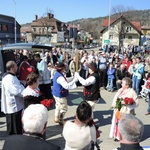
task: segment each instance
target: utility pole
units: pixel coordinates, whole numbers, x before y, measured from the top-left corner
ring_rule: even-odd
[[[16,33],[17,35],[16,31],[17,27],[16,29],[16,4],[15,0],[13,0],[14,4],[14,19],[15,17],[14,22],[14,24],[15,28],[14,26],[15,39],[15,44],[17,40],[17,36]]]
[[[111,9],[111,0],[109,0],[109,13],[108,26],[108,39],[110,39],[110,21]]]

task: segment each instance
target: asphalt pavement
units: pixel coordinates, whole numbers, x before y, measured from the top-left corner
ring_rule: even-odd
[[[101,150],[112,150],[119,146],[119,142],[114,142],[114,140],[109,138],[109,134],[113,110],[110,109],[112,101],[113,98],[116,92],[109,92],[102,88],[101,89],[101,94],[102,98],[96,106],[94,111],[94,115],[95,121],[100,125],[99,130],[101,133],[101,135],[98,141]],[[54,122],[54,110],[55,106],[54,105],[50,107],[49,113],[49,117],[46,137],[48,142],[51,142],[56,144],[60,146],[62,150],[64,149],[65,145],[65,141],[62,135],[63,126],[62,128],[62,126],[55,123]],[[146,103],[144,99],[140,99],[139,102],[139,107],[135,109],[136,114],[136,118],[137,117],[143,121],[145,127],[143,137],[141,141],[141,146],[146,146],[150,145],[150,115],[145,117],[144,113],[146,112],[148,103]],[[73,120],[75,115],[76,109],[78,105],[83,99],[82,100],[83,94],[83,87],[81,86],[73,90],[70,90],[70,94],[68,98],[68,112],[66,113],[65,120]],[[3,144],[8,135],[6,133],[6,129],[5,116],[1,114],[0,119],[0,149],[2,149]]]

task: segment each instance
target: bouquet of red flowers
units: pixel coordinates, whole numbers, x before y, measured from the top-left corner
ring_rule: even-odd
[[[126,98],[122,99],[124,98],[117,98],[116,105],[115,109],[116,107],[118,110],[116,113],[116,118],[119,119],[120,119],[121,115],[120,113],[120,109],[121,109],[123,105],[132,105],[134,102],[133,98],[124,97]],[[121,102],[124,101],[124,103]]]
[[[49,107],[53,104],[53,99],[45,99],[41,101],[41,105],[42,104],[46,107],[48,108]]]
[[[131,98],[125,97],[124,99],[125,105],[129,105],[127,104],[132,105],[134,102],[133,98]]]
[[[124,97],[126,98],[122,99],[124,98],[117,98],[116,105],[115,109],[116,107],[119,111],[121,109],[123,105],[132,105],[134,102],[133,98]],[[122,101],[124,101],[124,104],[122,104]]]
[[[148,89],[150,89],[150,76],[146,82],[146,86],[144,86]]]

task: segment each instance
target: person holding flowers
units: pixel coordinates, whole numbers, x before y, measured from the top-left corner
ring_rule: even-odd
[[[118,129],[118,124],[120,117],[122,113],[129,114],[134,114],[134,110],[138,105],[138,100],[136,92],[131,88],[132,84],[132,80],[128,77],[124,77],[126,78],[123,78],[122,83],[122,88],[118,90],[118,91],[114,97],[112,104],[112,107],[114,110],[113,114],[111,127],[109,136],[110,138],[114,138],[115,141],[119,141],[120,140]]]

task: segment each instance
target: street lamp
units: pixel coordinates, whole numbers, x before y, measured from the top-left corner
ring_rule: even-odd
[[[13,0],[15,8],[14,6],[14,13],[15,17],[14,22],[15,26],[14,30],[15,34],[15,44],[16,42],[16,37],[17,39],[16,34],[16,28],[17,30],[16,25],[16,4],[15,0]]]
[[[111,9],[111,0],[109,0],[109,13],[108,26],[108,39],[110,39],[110,21]]]

